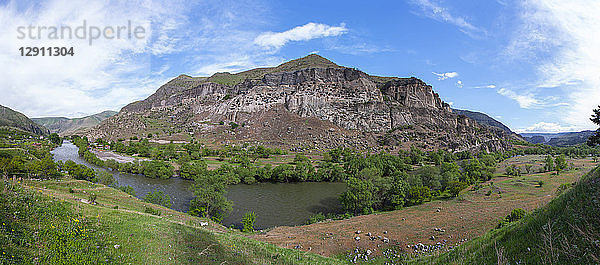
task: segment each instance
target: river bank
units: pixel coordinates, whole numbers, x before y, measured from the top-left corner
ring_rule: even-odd
[[[233,202],[233,211],[222,221],[225,226],[239,226],[244,213],[254,211],[258,217],[254,226],[258,229],[265,229],[280,226],[293,226],[305,224],[309,217],[319,212],[328,213],[337,213],[341,211],[337,198],[345,189],[345,183],[317,182],[305,182],[301,183],[259,183],[251,185],[242,184],[230,185],[226,197]],[[97,170],[104,170],[113,175],[117,186],[131,186],[136,192],[136,197],[142,198],[148,193],[155,190],[162,191],[170,196],[172,203],[172,209],[183,212],[188,212],[189,204],[194,196],[190,188],[194,181],[179,178],[159,179],[148,178],[142,175],[129,174],[108,170],[90,164],[78,156],[78,147],[66,140],[63,145],[52,151],[56,160],[64,161],[70,160]]]

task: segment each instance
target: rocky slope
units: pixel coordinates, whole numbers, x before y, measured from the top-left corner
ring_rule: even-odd
[[[295,150],[317,150],[343,146],[374,150],[408,148],[413,145],[428,149],[445,148],[457,151],[466,150],[499,150],[508,147],[505,131],[490,130],[465,116],[455,114],[430,86],[416,78],[390,78],[371,76],[357,69],[341,67],[318,55],[310,55],[272,68],[260,68],[236,74],[220,73],[207,78],[181,75],[162,86],[155,93],[144,100],[128,104],[116,115],[104,121],[87,135],[91,138],[126,138],[134,136],[144,137],[149,133],[160,138],[189,140],[191,136],[208,143],[221,144],[241,142],[258,142],[272,146],[280,146]]]
[[[54,117],[32,118],[33,121],[49,129],[53,133],[57,133],[62,136],[70,135],[79,133],[83,133],[85,130],[93,127],[99,124],[104,120],[108,118],[117,114],[117,112],[113,111],[104,111],[96,114],[80,118],[74,118],[70,119],[65,117]]]
[[[37,124],[23,114],[6,107],[0,105],[0,127],[3,126],[13,127],[40,135],[49,135],[49,130],[42,126]]]
[[[457,114],[466,116],[478,122],[479,124],[497,128],[502,130],[510,134],[515,134],[511,129],[499,121],[491,117],[484,113],[474,111],[466,110],[453,109],[451,110]]]

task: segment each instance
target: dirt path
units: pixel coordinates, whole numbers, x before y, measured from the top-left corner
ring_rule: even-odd
[[[431,202],[395,211],[356,217],[344,220],[323,222],[309,225],[293,227],[277,227],[264,233],[253,236],[253,238],[287,248],[296,248],[328,256],[338,254],[358,248],[363,250],[369,249],[378,254],[380,250],[396,245],[412,253],[414,244],[437,245],[449,247],[481,235],[494,227],[500,219],[509,214],[512,209],[522,208],[528,211],[541,207],[555,197],[558,186],[564,183],[571,183],[577,180],[591,169],[594,163],[588,160],[571,161],[582,169],[569,171],[555,177],[549,173],[535,174],[512,178],[502,177],[495,178],[475,191],[472,186],[457,198]],[[537,184],[540,180],[545,181],[542,187]],[[388,239],[389,243],[384,242],[384,238]],[[355,233],[360,230],[360,234]]]

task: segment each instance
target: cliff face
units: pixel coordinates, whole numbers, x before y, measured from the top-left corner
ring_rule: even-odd
[[[124,138],[135,135],[140,136],[148,132],[167,138],[189,134],[218,143],[242,141],[255,141],[270,145],[278,144],[301,148],[325,149],[337,146],[349,146],[362,149],[405,148],[415,144],[425,148],[449,148],[455,150],[497,150],[506,148],[502,133],[489,131],[469,118],[452,113],[449,105],[443,102],[430,86],[415,78],[391,78],[382,82],[378,79],[356,69],[337,67],[320,68],[316,67],[284,72],[268,72],[259,77],[249,78],[234,85],[225,85],[187,76],[180,76],[159,88],[156,93],[145,100],[133,103],[123,108],[119,114],[105,121],[88,136],[95,138]],[[243,125],[233,130],[231,123]]]

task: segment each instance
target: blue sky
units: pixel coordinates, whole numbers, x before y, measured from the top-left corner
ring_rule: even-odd
[[[23,112],[29,116],[58,116],[77,117],[109,109],[118,110],[127,103],[147,97],[166,81],[183,73],[195,76],[204,76],[223,71],[235,72],[262,66],[271,66],[312,53],[317,53],[341,65],[358,68],[370,74],[403,77],[415,76],[432,85],[435,91],[455,108],[484,112],[520,132],[550,132],[595,129],[589,119],[592,109],[600,104],[600,20],[600,3],[582,0],[530,1],[459,1],[423,0],[358,2],[339,1],[109,1],[48,0],[44,1],[0,1],[0,64],[6,68],[0,75],[1,104]],[[101,28],[131,24],[143,27],[147,33],[143,39],[96,39],[91,46],[88,40],[38,38],[17,39],[18,26],[78,26],[83,22]],[[24,46],[74,46],[76,55],[72,57],[21,57],[17,49]]]

